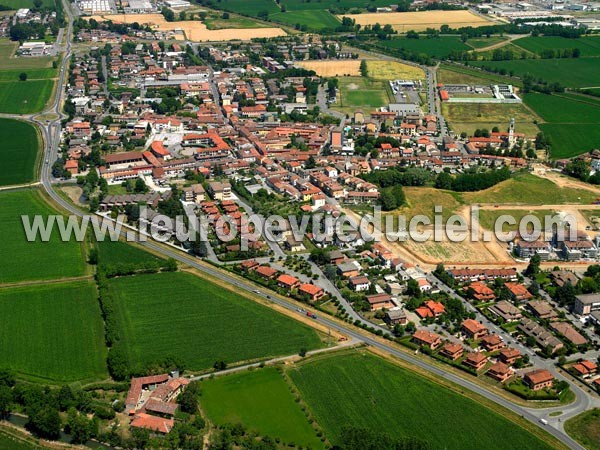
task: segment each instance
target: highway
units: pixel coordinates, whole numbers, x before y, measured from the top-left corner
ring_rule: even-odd
[[[564,433],[560,427],[546,426],[540,423],[541,411],[544,415],[547,411],[521,407],[469,380],[448,372],[424,359],[415,356],[399,349],[394,345],[367,333],[347,323],[319,314],[318,320],[322,325],[345,335],[357,342],[362,342],[407,362],[440,378],[451,382],[490,400],[519,415],[553,435],[567,446],[574,449],[583,449],[580,445]],[[61,129],[60,119],[64,117],[60,110],[66,84],[67,70],[72,50],[72,28],[73,16],[68,3],[62,0],[69,20],[64,47],[65,53],[60,70],[57,90],[53,103],[43,114],[53,113],[57,115],[56,119],[48,121],[37,120],[37,115],[28,119],[38,124],[44,139],[44,156],[41,173],[41,182],[45,190],[52,199],[65,210],[74,215],[81,217],[85,214],[56,193],[52,173],[52,164],[57,158]],[[185,253],[151,241],[139,242],[145,247],[168,258],[172,258],[205,274],[232,286],[240,292],[245,292],[259,296],[297,314],[298,303],[278,296],[272,292],[258,287],[249,281],[237,278],[227,271],[209,265]],[[574,413],[583,411],[588,405],[587,396],[578,394],[575,404],[564,407]],[[99,221],[98,216],[92,216],[91,221]]]

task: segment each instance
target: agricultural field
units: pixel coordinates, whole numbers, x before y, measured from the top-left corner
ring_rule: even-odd
[[[542,79],[549,82],[557,82],[567,87],[578,88],[598,86],[598,78],[597,74],[600,69],[600,58],[588,58],[582,57],[575,59],[535,59],[500,61],[473,61],[469,64],[480,67],[494,68],[498,70],[503,70],[507,73],[513,73],[518,76],[530,75],[537,79]]]
[[[594,409],[585,412],[565,422],[565,431],[587,449],[592,450],[600,450],[600,409]]]
[[[498,126],[502,130],[508,129],[511,118],[515,118],[515,128],[517,132],[525,133],[527,136],[534,137],[539,131],[535,123],[537,117],[528,110],[524,105],[520,104],[448,103],[442,103],[442,112],[450,127],[457,133],[465,132],[469,135],[473,135],[474,129],[481,129],[485,128],[491,131],[494,126]]]
[[[314,30],[319,31],[325,29],[334,29],[342,24],[340,20],[326,10],[316,9],[318,10],[289,10],[285,12],[279,12],[269,15],[270,20],[294,27],[297,25],[306,27],[307,30]]]
[[[392,61],[377,61],[369,60],[367,63],[367,69],[368,77],[373,79],[386,81],[399,79],[414,80],[425,80],[425,75],[424,70],[415,66]]]
[[[442,66],[437,72],[437,79],[438,83],[447,84],[460,84],[483,85],[487,85],[491,84],[491,80],[478,76],[478,74],[473,74],[461,72],[453,70],[447,66]]]
[[[300,391],[304,400],[332,443],[339,444],[342,427],[349,425],[370,429],[376,432],[384,431],[393,437],[415,437],[429,442],[434,449],[461,449],[474,447],[472,434],[456,430],[477,430],[477,448],[495,449],[514,448],[538,450],[551,448],[548,444],[500,414],[485,407],[473,400],[368,353],[349,352],[307,361],[288,371],[289,375]]]
[[[543,123],[538,126],[551,141],[551,158],[568,158],[588,151],[597,148],[600,137],[600,106],[596,100],[573,94],[566,94],[548,95],[532,93],[524,95],[524,102],[539,115],[547,123]]]
[[[121,264],[134,262],[139,263],[154,261],[164,261],[163,259],[156,256],[131,244],[120,241],[107,241],[98,241],[98,260],[99,264]]]
[[[25,8],[34,8],[35,6],[33,0],[2,0],[1,4],[9,7],[14,9]],[[54,0],[43,0],[43,6],[51,8],[55,6]]]
[[[25,114],[38,112],[42,111],[53,93],[54,81],[45,79],[47,80],[9,81],[0,82],[0,112],[14,114]]]
[[[316,74],[323,77],[350,76],[360,76],[360,68],[361,60],[310,60],[308,61],[303,61],[296,63],[305,69],[315,71]]]
[[[600,38],[596,37],[584,37],[573,39],[556,36],[545,36],[541,37],[528,37],[517,39],[512,43],[535,54],[539,54],[544,50],[551,49],[553,50],[578,48],[581,52],[581,56],[585,57],[594,56],[600,56]]]
[[[1,366],[32,378],[65,382],[80,380],[102,379],[107,376],[105,362],[106,352],[102,319],[95,284],[92,279],[82,281],[20,287],[0,288],[0,342]]]
[[[52,61],[56,59],[50,56],[44,57],[37,57],[33,58],[27,57],[14,57],[14,54],[18,47],[18,42],[14,42],[7,39],[0,39],[0,67],[4,68],[8,67],[12,70],[19,70],[21,71],[31,69],[52,68]]]
[[[345,77],[339,79],[340,95],[337,102],[332,109],[338,110],[347,114],[352,114],[357,109],[362,109],[366,112],[385,105],[390,104],[390,100],[387,89],[387,83],[359,77]]]
[[[201,389],[200,405],[206,415],[211,422],[217,425],[241,423],[250,431],[276,439],[280,439],[284,443],[292,444],[313,449],[323,449],[323,445],[298,403],[296,403],[288,385],[279,371],[274,368],[265,368],[246,372],[219,377],[202,382]]]
[[[488,38],[486,37],[468,39],[466,44],[477,50],[480,49],[485,48],[502,43],[507,41],[508,38],[501,36],[492,36]]]
[[[30,182],[35,179],[36,160],[39,150],[40,144],[37,131],[33,126],[25,122],[11,119],[0,119],[0,134],[4,137],[3,144],[0,148],[0,154],[4,163],[0,169],[0,186],[4,186],[22,184]]]
[[[57,70],[50,68],[41,68],[39,69],[28,69],[6,70],[0,70],[0,82],[11,81],[20,81],[19,77],[21,73],[27,73],[27,80],[51,79],[57,77]]]
[[[143,275],[111,279],[109,283],[117,302],[125,349],[132,367],[170,355],[181,359],[188,370],[199,370],[211,368],[215,361],[222,360],[229,364],[268,357],[298,353],[301,348],[312,349],[322,346],[319,336],[310,328],[256,303],[236,293],[189,274],[180,272]]]
[[[446,58],[452,51],[464,51],[472,49],[463,43],[458,36],[443,36],[441,37],[430,38],[422,37],[419,39],[395,38],[388,40],[379,42],[378,45],[385,48],[396,49],[404,49],[419,54],[426,54],[432,57],[439,58]]]
[[[307,10],[316,10],[320,9],[327,10],[331,8],[347,9],[354,8],[365,8],[366,5],[373,6],[389,6],[389,0],[369,0],[367,4],[364,0],[322,0],[318,1],[316,0],[312,1],[300,0],[281,0],[280,2],[281,6],[285,6],[288,11]]]
[[[280,9],[274,0],[228,0],[213,4],[213,7],[234,12],[239,14],[256,17],[260,12],[266,12],[269,14],[275,13],[280,11]]]
[[[410,30],[421,31],[431,28],[438,29],[443,25],[448,25],[452,28],[457,28],[470,26],[475,27],[494,24],[494,22],[465,10],[457,10],[455,11],[427,11],[415,12],[375,13],[367,13],[355,15],[345,15],[355,20],[357,24],[364,26],[378,23],[383,26],[387,24],[391,25],[397,31],[403,33]]]
[[[262,28],[266,26],[265,24],[251,18],[235,15],[230,15],[229,19],[222,19],[222,13],[213,13],[208,15],[204,22],[208,30],[231,29],[256,28]]]
[[[37,189],[5,192],[0,192],[0,235],[5,236],[0,242],[0,255],[10,255],[10,258],[0,258],[0,284],[19,282],[29,280],[46,280],[80,276],[85,275],[86,267],[81,244],[73,240],[65,242],[61,241],[59,231],[54,229],[48,242],[42,242],[38,235],[36,242],[28,242],[23,226],[21,215],[29,216],[32,222],[35,215],[40,215],[45,220],[48,215],[57,214],[46,202]]]
[[[23,432],[18,431],[8,426],[0,425],[0,448],[14,450],[43,450],[48,448],[38,444],[33,441],[33,438],[27,435]]]

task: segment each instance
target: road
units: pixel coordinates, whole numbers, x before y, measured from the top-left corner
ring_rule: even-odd
[[[551,434],[570,448],[583,449],[578,443],[565,434],[561,427],[551,423],[552,426],[544,426],[538,420],[546,412],[517,405],[470,380],[448,372],[428,361],[401,350],[395,346],[344,322],[319,314],[319,323],[344,335],[357,342],[362,342],[379,350],[390,354],[419,368],[427,371],[438,377],[449,381],[496,403],[517,414]],[[52,164],[57,158],[60,137],[62,113],[60,107],[63,98],[68,64],[71,56],[73,31],[72,27],[73,17],[70,6],[66,0],[62,0],[69,21],[66,36],[65,53],[60,70],[57,90],[53,103],[43,114],[55,113],[59,118],[49,121],[40,121],[34,116],[30,120],[38,124],[44,138],[44,148],[45,156],[41,172],[41,180],[43,187],[53,201],[71,214],[81,217],[85,214],[63,198],[56,192],[51,170]],[[241,292],[252,293],[283,308],[297,313],[298,304],[288,299],[276,296],[270,291],[260,288],[247,280],[238,278],[226,271],[206,264],[187,254],[151,241],[139,242],[143,246],[167,258],[172,258],[180,263],[196,269],[200,272],[226,283]],[[569,407],[573,414],[583,411],[589,405],[589,399],[575,390],[577,397],[576,403]],[[98,216],[92,216],[91,221],[99,221]]]

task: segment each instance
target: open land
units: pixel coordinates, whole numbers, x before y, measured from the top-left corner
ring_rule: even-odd
[[[581,56],[585,57],[590,56],[600,56],[600,38],[588,36],[575,39],[556,36],[533,37],[529,36],[512,41],[514,44],[533,53],[539,54],[544,50],[570,49],[577,48],[581,51]]]
[[[418,54],[424,54],[438,58],[444,58],[454,51],[466,51],[472,48],[466,45],[456,36],[441,36],[437,37],[427,38],[423,37],[419,39],[410,39],[402,37],[378,42],[378,46],[389,49],[403,49]]]
[[[386,81],[391,80],[403,79],[408,80],[425,80],[425,75],[424,70],[415,66],[392,61],[387,61],[369,60],[367,63],[367,71],[369,78]]]
[[[338,110],[347,114],[351,114],[357,109],[362,109],[367,112],[390,103],[390,99],[387,88],[387,83],[360,77],[345,77],[339,79],[340,95],[338,101],[332,109]]]
[[[131,244],[120,241],[111,241],[108,240],[104,241],[98,242],[98,260],[99,264],[114,264],[129,263],[133,262],[138,263],[142,263],[152,261],[162,261],[162,259],[154,255]]]
[[[323,0],[317,1],[295,0],[281,0],[280,4],[290,11],[303,10],[329,9],[332,8],[344,8],[348,9],[353,8],[362,8],[366,6],[364,0]],[[389,0],[369,0],[369,5],[374,6],[389,6]]]
[[[590,450],[600,450],[600,409],[594,409],[585,412],[565,422],[565,429],[569,435],[570,435],[586,448]]]
[[[54,83],[52,80],[28,80],[26,81],[16,81],[0,82],[0,112],[14,114],[24,114],[40,112],[48,102],[53,91]]]
[[[49,56],[39,57],[13,57],[18,47],[18,42],[11,41],[7,39],[0,39],[0,67],[5,68],[10,68],[9,71],[16,70],[23,71],[23,69],[33,69],[52,68],[52,62],[55,58]],[[5,71],[0,70],[0,73]]]
[[[269,15],[269,19],[275,22],[280,22],[289,26],[295,26],[297,25],[306,27],[307,30],[314,30],[319,31],[325,29],[334,29],[342,24],[339,19],[328,11],[318,9],[320,10],[304,10],[279,12]]]
[[[492,36],[488,38],[486,37],[468,39],[466,44],[472,47],[477,50],[478,49],[483,49],[488,47],[493,46],[506,42],[508,38],[501,36]]]
[[[222,360],[229,364],[237,362],[296,353],[302,348],[313,349],[321,346],[321,341],[312,329],[249,300],[238,294],[186,273],[163,273],[151,275],[142,275],[113,279],[109,283],[117,299],[124,343],[130,362],[133,366],[150,362],[161,356],[171,355],[180,358],[191,371],[211,368],[215,361]]]
[[[35,166],[40,144],[36,129],[31,125],[25,122],[11,119],[0,119],[0,134],[4,136],[2,148],[0,146],[0,155],[2,156],[4,163],[0,168],[0,186],[15,185],[31,182],[35,179]]]
[[[325,60],[319,61],[312,60],[308,61],[303,61],[296,63],[305,69],[315,71],[317,75],[325,77],[346,76],[360,76],[360,60]]]
[[[457,28],[470,26],[475,27],[492,24],[493,22],[485,18],[464,10],[459,10],[455,11],[432,11],[388,13],[369,13],[354,15],[345,15],[355,20],[357,24],[364,26],[378,23],[383,26],[387,24],[392,25],[394,29],[400,32],[405,32],[410,30],[421,31],[431,28],[439,29],[443,25],[448,25],[453,28]]]

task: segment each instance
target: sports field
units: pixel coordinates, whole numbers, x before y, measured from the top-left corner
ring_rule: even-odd
[[[107,374],[105,365],[106,351],[104,346],[103,325],[94,280],[0,289],[0,367],[11,369],[19,373],[36,378],[65,382],[69,381],[105,378]]]
[[[27,183],[35,180],[35,165],[40,145],[36,129],[31,125],[25,122],[11,119],[0,119],[0,135],[4,136],[2,146],[0,146],[0,153],[3,163],[0,167],[0,186],[14,185]]]
[[[274,368],[266,368],[236,374],[224,376],[202,382],[200,399],[201,407],[211,422],[217,425],[240,423],[245,426],[248,430],[280,440],[284,443],[315,449],[324,448],[323,443],[317,438],[316,433],[298,404],[294,401],[294,397],[282,375]]]
[[[369,78],[386,81],[402,79],[409,80],[425,80],[425,75],[424,70],[418,67],[393,61],[377,61],[369,60],[367,63],[367,71]]]
[[[600,409],[594,409],[585,412],[565,422],[565,431],[587,449],[592,450],[600,450]]]
[[[186,369],[197,370],[210,368],[219,359],[229,364],[237,362],[297,353],[301,348],[316,348],[322,346],[319,337],[312,329],[258,304],[238,294],[187,273],[161,273],[150,275],[142,275],[111,279],[110,286],[116,296],[123,337],[123,344],[133,367],[171,355],[179,358],[185,363]]]
[[[0,82],[0,112],[14,114],[25,114],[38,112],[42,111],[50,98],[53,90],[54,80],[44,80],[10,81]]]
[[[360,77],[345,77],[339,79],[340,93],[337,103],[331,108],[351,115],[357,109],[361,109],[365,112],[369,112],[375,108],[387,105],[391,102],[387,89],[387,82],[372,80]]]
[[[431,28],[438,29],[443,25],[448,25],[452,28],[457,28],[470,26],[475,27],[486,25],[490,25],[494,23],[490,20],[465,10],[458,10],[454,11],[431,11],[382,13],[370,13],[345,15],[355,20],[357,24],[364,26],[378,23],[383,26],[387,24],[391,25],[396,30],[400,32],[406,32],[410,30],[421,31]]]
[[[61,242],[59,233],[56,229],[48,242],[42,242],[39,237],[35,242],[28,242],[22,223],[21,215],[29,216],[32,222],[35,215],[39,215],[45,219],[49,214],[57,214],[47,204],[37,189],[16,191],[0,192],[0,235],[4,236],[0,241],[0,272],[0,284],[30,280],[46,280],[85,275],[85,263],[80,243],[73,241]]]
[[[431,38],[422,37],[418,39],[396,38],[379,42],[378,45],[385,48],[398,49],[404,49],[417,54],[424,54],[438,58],[445,58],[453,51],[466,51],[472,49],[461,41],[459,37],[453,36],[443,36],[439,37]]]
[[[512,42],[516,45],[534,53],[539,54],[544,50],[550,49],[554,50],[561,49],[569,49],[578,48],[581,52],[581,56],[585,57],[590,56],[600,56],[600,38],[596,37],[584,37],[573,39],[556,36],[544,36],[542,37],[527,37],[518,39]]]
[[[341,428],[349,425],[387,433],[394,437],[414,437],[429,441],[434,449],[464,449],[471,448],[500,449],[513,448],[538,450],[552,448],[544,442],[499,414],[484,407],[474,401],[370,354],[354,352],[310,360],[289,371],[290,376],[299,389],[303,398],[333,444],[339,444]]]
[[[325,29],[334,29],[342,24],[340,20],[326,10],[307,10],[289,11],[283,12],[278,12],[270,15],[269,19],[275,22],[279,22],[289,26],[295,26],[297,25],[304,26],[309,30],[314,30],[319,31]]]

